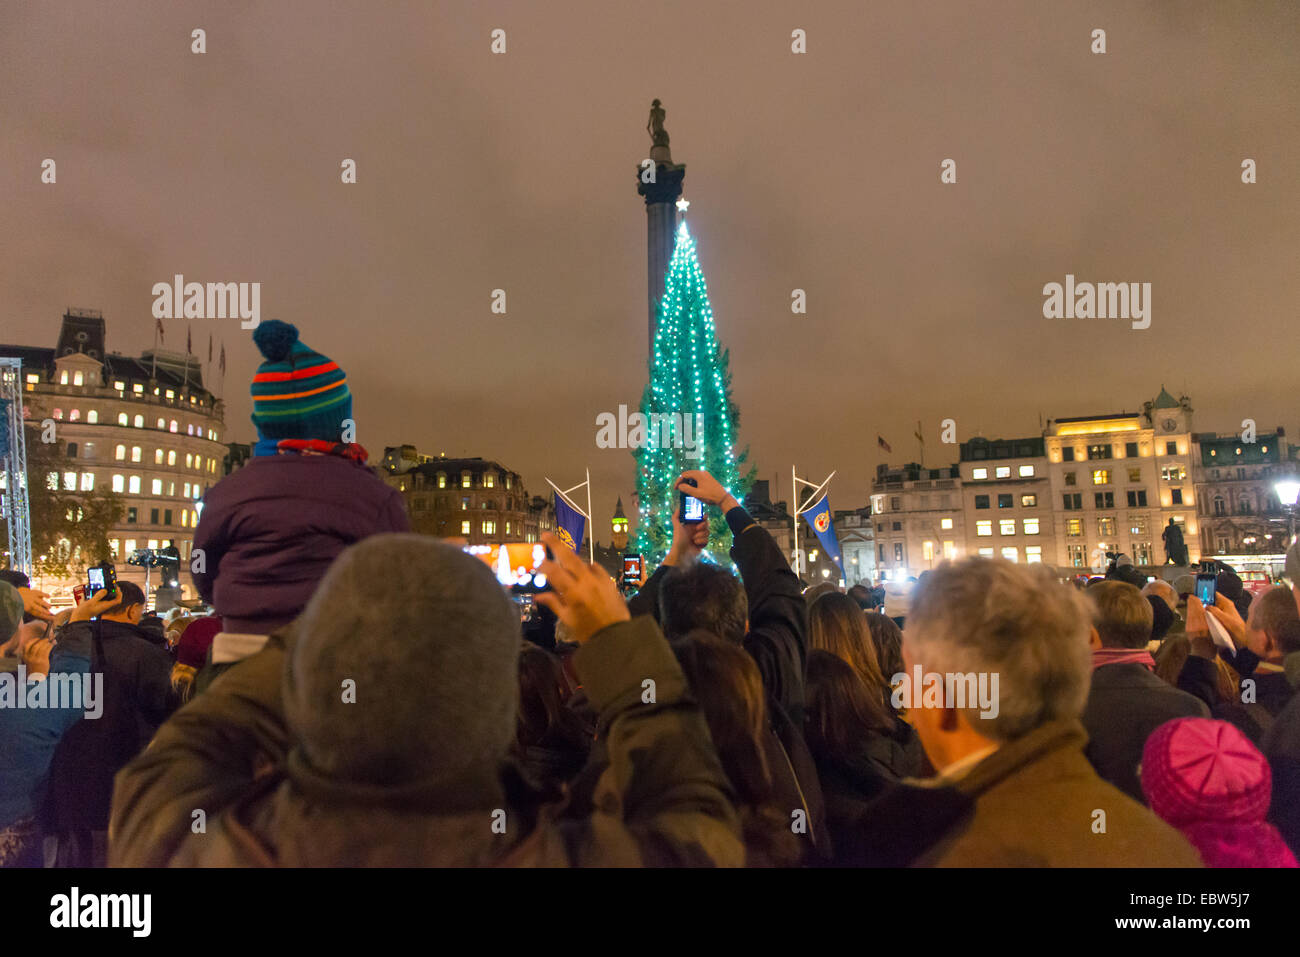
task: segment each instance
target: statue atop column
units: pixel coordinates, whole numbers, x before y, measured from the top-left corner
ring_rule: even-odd
[[[663,126],[666,112],[662,107],[658,98],[653,100],[646,129],[652,139],[652,147],[650,158],[657,164],[672,165],[669,145],[669,134]]]

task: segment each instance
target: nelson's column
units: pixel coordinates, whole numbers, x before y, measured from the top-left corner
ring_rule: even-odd
[[[643,160],[638,169],[638,194],[644,197],[647,219],[648,356],[653,356],[654,339],[658,306],[664,290],[665,276],[675,247],[677,220],[675,204],[681,196],[686,166],[673,163],[670,153],[669,138],[663,124],[666,113],[659,100],[654,99],[646,129],[653,140],[648,162]]]

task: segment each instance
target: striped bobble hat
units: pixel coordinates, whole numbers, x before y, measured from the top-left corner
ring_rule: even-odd
[[[352,418],[352,401],[344,371],[332,360],[318,353],[299,341],[296,326],[277,320],[267,320],[259,324],[253,332],[254,341],[266,359],[259,367],[251,387],[253,406],[252,420],[263,443],[273,443],[285,439],[316,439],[334,442],[342,441],[344,420]]]

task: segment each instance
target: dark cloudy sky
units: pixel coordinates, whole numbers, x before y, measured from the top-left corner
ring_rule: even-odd
[[[261,281],[263,316],[296,322],[309,345],[341,362],[351,378],[361,442],[377,454],[389,443],[499,459],[541,492],[544,473],[569,486],[591,465],[598,526],[635,484],[629,453],[595,448],[596,415],[638,402],[645,379],[645,216],[635,179],[650,99],[662,98],[722,341],[731,349],[742,444],[786,496],[791,462],[812,478],[837,468],[833,507],[863,505],[884,434],[898,463],[916,457],[915,420],[926,423],[928,465],[956,458],[936,443],[940,418],[956,418],[960,439],[1035,434],[1044,418],[1132,410],[1164,385],[1191,394],[1200,430],[1238,430],[1244,417],[1297,430],[1295,321],[1300,297],[1300,3],[629,2],[1,2],[0,16],[0,341],[52,345],[65,306],[103,309],[112,350],[136,353],[152,345],[151,285],[178,272],[195,281]],[[1118,321],[1043,319],[1041,287],[1069,273],[1082,280],[1152,282],[1153,323],[1143,332]],[[248,385],[258,356],[236,321],[195,321],[195,349],[205,354],[209,330],[226,343],[229,439],[250,440]],[[358,185],[339,183],[342,158],[358,161]],[[58,185],[38,182],[43,158],[57,159]],[[807,290],[808,315],[790,314],[791,289]],[[957,185],[939,183],[942,159],[957,160]],[[1258,185],[1240,183],[1244,157],[1258,161]],[[508,315],[490,313],[492,289],[507,290]],[[193,28],[207,30],[207,54],[189,53]],[[1107,30],[1107,54],[1089,52],[1094,27]],[[507,31],[507,54],[489,52],[492,29]],[[808,53],[790,53],[793,29],[806,30]]]

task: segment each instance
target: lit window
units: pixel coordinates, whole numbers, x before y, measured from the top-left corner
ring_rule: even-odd
[[[1003,559],[1013,562],[1018,562],[1018,549],[1013,546],[1008,546],[1001,549],[1001,555]]]
[[[976,535],[982,537],[987,537],[992,535],[992,524],[991,520],[976,521]]]
[[[461,487],[464,488],[471,488],[471,476],[469,472],[463,473]]]
[[[127,554],[133,553],[136,549],[137,541],[128,539],[124,544],[124,549]]]
[[[83,376],[83,372],[78,371],[74,373],[73,384],[77,386],[80,386],[84,384]]]
[[[176,420],[171,420],[169,424],[169,431],[175,434],[178,430],[178,424]]]
[[[135,476],[131,476],[128,481],[128,492],[131,494],[139,494],[141,486],[141,477],[137,475]]]
[[[65,472],[63,476],[63,486],[65,491],[76,491],[78,475],[74,472]]]
[[[153,479],[151,485],[151,494],[157,496],[162,494],[162,479]]]
[[[928,540],[923,542],[923,556],[924,560],[931,561],[934,557],[934,543]]]
[[[953,518],[945,518],[941,520],[941,529],[945,530],[949,530],[953,528]]]
[[[170,401],[174,399],[175,395],[174,390],[168,389],[165,394],[166,399]]]
[[[1025,560],[1026,564],[1042,563],[1042,546],[1026,546],[1025,551]]]
[[[111,485],[113,492],[120,493],[124,491],[124,477],[118,473],[117,475],[113,475]]]
[[[440,489],[446,488],[446,477],[445,473],[437,473],[437,487]]]
[[[485,534],[495,534],[495,521],[484,521],[482,524],[482,532]]]
[[[60,385],[68,385],[69,381],[69,373],[65,370],[61,372]]]
[[[1141,482],[1141,469],[1139,468],[1128,469],[1128,479],[1130,483],[1134,483]]]
[[[1016,530],[1016,524],[1014,519],[1003,519],[999,520],[1000,532],[1002,536],[1014,535]]]
[[[1095,485],[1103,485],[1110,484],[1110,470],[1106,469],[1097,469],[1092,472],[1092,483]]]
[[[990,547],[979,548],[979,556],[983,558],[992,558],[994,555],[994,549]]]
[[[74,409],[69,412],[69,421],[75,422],[80,420],[80,410]]]
[[[486,473],[484,477],[484,487],[489,488],[494,487],[494,475],[490,473]]]
[[[1112,537],[1116,534],[1115,529],[1115,518],[1098,518],[1098,533],[1103,538],[1108,538]]]
[[[461,522],[461,534],[466,535],[470,534],[470,521],[466,520]]]
[[[164,454],[163,449],[159,448],[155,450],[155,465],[163,465],[163,458]]]
[[[192,453],[187,453],[186,457],[185,468],[192,468]]]
[[[29,383],[39,383],[39,375],[33,374],[28,374],[26,377],[26,381]]]
[[[1021,507],[1036,507],[1036,494],[1023,494],[1021,497]]]
[[[115,459],[120,461],[125,460],[126,454],[126,447],[120,444],[115,447]]]
[[[98,420],[98,416],[97,411],[92,409],[87,412],[87,422],[90,424],[97,424]]]
[[[131,461],[136,462],[140,462],[142,459],[142,448],[137,446],[132,448]]]
[[[188,527],[188,522],[189,510],[181,510],[181,523],[183,528]]]
[[[1010,477],[1010,467],[997,467],[995,475],[998,479]]]
[[[1066,532],[1068,536],[1076,537],[1082,535],[1082,519],[1076,518],[1071,518],[1066,520]]]
[[[137,394],[144,394],[144,388],[143,384],[139,383],[133,383],[133,392]]]
[[[144,428],[144,420],[142,415],[135,415],[133,422],[133,426],[137,428]]]
[[[1039,519],[1033,518],[1031,519],[1023,519],[1022,522],[1024,534],[1029,535],[1036,535],[1040,533],[1039,528]]]
[[[1020,477],[1032,477],[1035,473],[1035,469],[1033,465],[1021,465],[1019,468],[1018,473]]]
[[[943,554],[945,559],[953,559],[956,555],[956,550],[955,543],[949,539],[943,542]]]
[[[988,478],[988,472],[987,468],[976,468],[972,470],[972,480],[983,480]]]
[[[123,413],[119,413],[117,421],[119,426],[127,426],[129,422],[127,414]]]
[[[174,466],[176,463],[176,450],[168,450],[167,463],[170,466]]]
[[[80,491],[92,491],[94,486],[94,473],[90,472],[81,472]]]

